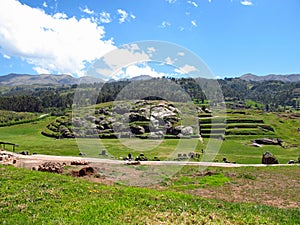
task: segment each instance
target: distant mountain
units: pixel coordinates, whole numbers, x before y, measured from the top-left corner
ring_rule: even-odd
[[[64,85],[62,84],[70,85],[82,83],[98,83],[103,82],[102,80],[97,78],[91,77],[88,76],[79,78],[75,78],[70,75],[64,74],[60,75],[46,74],[37,75],[21,74],[12,74],[14,73],[6,75],[0,76],[0,86],[11,86],[28,85],[32,85],[36,84],[43,85]]]
[[[137,81],[150,80],[154,78],[155,77],[153,77],[149,75],[138,75],[140,76],[136,76],[131,78],[123,78],[115,80],[116,79],[111,79],[106,82],[109,83],[110,83],[122,81]]]
[[[145,80],[149,80],[153,79],[153,77],[149,75],[139,75],[141,76],[137,76],[130,79],[132,81],[138,81]]]
[[[263,76],[260,76],[254,75],[250,73],[241,76],[240,79],[248,81],[275,81],[292,82],[299,82],[300,80],[300,74],[282,75],[276,75],[272,74]]]

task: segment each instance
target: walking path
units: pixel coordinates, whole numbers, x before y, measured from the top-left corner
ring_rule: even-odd
[[[6,153],[14,156],[17,160],[17,166],[21,166],[27,163],[32,164],[39,164],[45,161],[64,162],[69,162],[79,160],[84,160],[91,163],[116,164],[120,164],[119,165],[128,163],[128,161],[120,160],[105,159],[97,158],[78,157],[72,156],[65,156],[43,155],[39,154],[33,155],[22,155],[10,152],[5,151],[1,151],[2,153],[6,152]],[[216,167],[226,167],[230,168],[237,167],[257,167],[278,166],[293,166],[293,164],[275,164],[271,165],[259,164],[238,164],[230,163],[208,162],[202,162],[180,161],[141,161],[139,165],[176,165],[180,166],[189,165],[193,166]]]

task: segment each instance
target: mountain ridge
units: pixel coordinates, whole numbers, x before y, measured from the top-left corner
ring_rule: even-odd
[[[32,85],[36,84],[43,85],[70,85],[82,83],[88,84],[93,83],[105,83],[105,81],[99,78],[97,78],[90,76],[86,76],[78,78],[76,78],[70,75],[66,74],[61,74],[57,75],[53,74],[41,74],[37,75],[23,74],[9,73],[11,74],[0,76],[0,86],[11,86]],[[128,79],[115,80],[113,79],[107,81],[108,83],[120,81],[133,81],[148,80],[152,78],[151,76],[147,75],[141,75]]]
[[[57,75],[51,74],[40,74],[38,75],[22,74],[11,73],[7,75],[0,76],[0,86],[9,86],[28,85],[32,85],[36,84],[43,85],[70,85],[82,83],[100,83],[104,81],[100,79],[88,76],[77,78],[70,76],[72,75],[64,74]]]
[[[300,74],[296,74],[280,75],[272,74],[261,76],[256,75],[249,73],[247,74],[245,74],[239,77],[240,79],[248,81],[256,81],[260,82],[265,81],[274,81],[291,82],[299,82],[300,80]]]
[[[0,76],[0,86],[10,86],[33,85],[71,85],[83,83],[89,84],[92,83],[105,83],[105,81],[99,78],[92,77],[90,76],[86,76],[78,78],[72,77],[71,75],[65,74],[56,75],[52,74],[39,74],[41,75],[22,74],[11,73],[9,74]],[[289,82],[300,82],[300,74],[296,74],[282,75],[271,74],[263,76],[259,76],[249,73],[243,75],[237,78],[247,81],[254,81],[258,82],[269,81],[281,81],[286,83]],[[151,76],[147,75],[142,75],[127,79],[122,79],[126,81],[131,81],[148,80],[152,78]],[[112,80],[107,81],[108,83],[120,81],[121,80],[116,80],[110,79]]]

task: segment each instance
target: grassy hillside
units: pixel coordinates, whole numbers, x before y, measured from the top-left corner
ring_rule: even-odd
[[[10,111],[0,110],[0,127],[7,126],[9,126],[19,124],[33,122],[38,120],[47,115],[42,115],[38,113],[20,112],[16,112]]]
[[[33,123],[27,123],[15,125],[7,127],[0,127],[0,141],[8,142],[18,144],[20,146],[16,148],[16,152],[17,151],[29,150],[32,154],[34,152],[45,154],[62,155],[78,155],[79,151],[75,139],[64,139],[63,141],[57,140],[43,136],[41,133],[45,126],[55,119],[55,117],[47,117]],[[8,147],[7,148],[8,150],[12,150]]]
[[[300,219],[299,210],[295,209],[282,209],[254,204],[234,203],[228,203],[221,201],[205,199],[186,194],[166,190],[160,191],[143,188],[138,188],[126,187],[118,185],[110,186],[94,183],[81,179],[59,175],[0,166],[0,224],[36,224],[296,224]]]

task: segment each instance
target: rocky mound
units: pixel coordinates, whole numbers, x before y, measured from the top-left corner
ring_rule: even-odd
[[[180,115],[182,113],[173,104],[165,101],[151,101],[142,100],[132,103],[121,103],[113,106],[97,109],[94,113],[82,113],[71,120],[71,115],[63,116],[56,119],[55,121],[48,125],[46,130],[42,132],[44,135],[57,138],[66,138],[83,137],[87,138],[98,137],[103,138],[130,137],[134,136],[142,138],[187,137],[197,134],[197,132],[192,126],[185,126],[181,124],[182,119]]]
[[[267,151],[267,152],[264,153],[262,157],[262,164],[268,164],[266,165],[271,164],[278,164],[278,161],[275,156],[271,153]]]
[[[47,172],[58,173],[60,173],[58,174],[63,173],[64,169],[65,163],[53,162],[46,162],[44,163],[40,165],[39,165],[37,170],[40,171]]]

